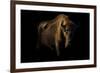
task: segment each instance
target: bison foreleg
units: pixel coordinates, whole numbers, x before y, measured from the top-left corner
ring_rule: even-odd
[[[57,56],[61,55],[60,54],[59,49],[59,42],[56,40],[57,38],[55,40],[55,45]]]

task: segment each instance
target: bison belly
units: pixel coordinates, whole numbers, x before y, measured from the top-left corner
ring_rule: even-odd
[[[41,36],[41,45],[46,46],[44,47],[52,48],[50,49],[54,48],[55,45],[54,40],[54,33],[50,30],[51,31],[47,30],[42,32],[40,38]]]

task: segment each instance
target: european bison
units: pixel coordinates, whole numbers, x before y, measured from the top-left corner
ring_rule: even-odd
[[[61,55],[60,54],[59,48],[61,48],[61,45],[59,44],[63,43],[64,44],[64,48],[66,48],[68,45],[70,40],[70,36],[69,36],[71,32],[70,30],[72,22],[67,15],[61,14],[57,16],[52,20],[41,22],[39,26],[38,27],[38,40],[37,47],[41,47],[39,46],[43,45],[51,49],[56,49],[57,56]]]

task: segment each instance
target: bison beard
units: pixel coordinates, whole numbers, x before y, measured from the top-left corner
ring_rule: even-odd
[[[59,48],[60,49],[61,47],[62,49],[61,44],[63,44],[65,49],[68,45],[70,40],[70,36],[69,36],[71,31],[69,30],[70,28],[71,22],[69,18],[67,18],[69,17],[63,14],[61,14],[59,15],[52,20],[41,22],[39,26],[38,27],[38,40],[37,47],[40,48],[41,46],[42,45],[47,47],[51,49],[52,51],[52,49],[56,49],[57,56],[61,55],[60,54]]]

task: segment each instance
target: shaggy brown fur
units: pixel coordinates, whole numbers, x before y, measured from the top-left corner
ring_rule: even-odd
[[[38,47],[40,47],[40,44],[52,49],[53,49],[55,48],[51,46],[55,46],[56,52],[57,52],[57,56],[61,55],[60,54],[59,50],[60,46],[60,42],[64,40],[64,44],[65,48],[67,47],[70,40],[69,34],[70,36],[70,31],[67,30],[71,27],[70,26],[71,22],[69,18],[67,18],[69,17],[63,14],[61,14],[59,15],[55,18],[52,20],[41,22],[38,28]],[[61,34],[63,35],[64,39],[62,39]]]

